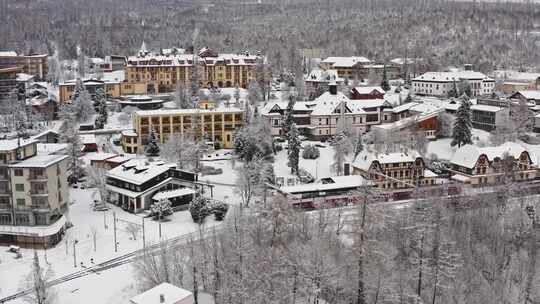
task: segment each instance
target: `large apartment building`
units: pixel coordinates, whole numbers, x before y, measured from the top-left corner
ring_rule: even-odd
[[[21,55],[13,51],[4,51],[0,53],[0,68],[6,68],[15,66],[20,68],[22,72],[30,75],[34,75],[37,80],[45,80],[48,72],[48,63],[47,54],[43,54]]]
[[[401,77],[401,66],[390,62],[389,64],[379,63],[375,63],[368,59],[368,58],[356,56],[352,56],[348,57],[328,57],[320,62],[320,67],[326,70],[332,69],[337,71],[338,77],[345,79],[351,80],[355,79],[362,80],[368,79],[372,77],[382,77],[385,70],[387,74],[388,79],[395,79]]]
[[[427,72],[417,77],[412,80],[412,90],[415,94],[420,95],[446,97],[453,88],[455,82],[457,87],[457,85],[460,81],[465,80],[469,82],[471,88],[472,96],[468,97],[475,97],[485,95],[491,95],[495,87],[495,80],[486,76],[484,73],[472,71],[469,67],[468,70],[451,72]]]
[[[141,82],[126,83],[121,80],[111,79],[100,80],[98,79],[86,79],[81,82],[83,86],[90,94],[93,97],[98,89],[103,89],[107,97],[112,98],[128,95],[143,95],[147,93],[147,87],[145,83]],[[59,84],[59,100],[61,103],[72,100],[74,90],[76,86],[77,80],[71,80]]]
[[[130,139],[122,141],[126,153],[135,153],[142,152],[144,147],[147,143],[150,132],[154,131],[160,143],[165,143],[172,135],[181,135],[186,134],[193,135],[199,140],[211,143],[220,148],[232,148],[234,142],[233,138],[235,131],[244,124],[244,110],[236,108],[218,108],[214,109],[189,109],[137,111],[133,113],[133,120],[134,132],[130,133],[124,132],[122,136]]]
[[[16,67],[12,67],[8,68],[0,68],[0,103],[6,100],[10,100],[15,101],[17,97],[18,88],[17,75],[20,71],[20,68]]]
[[[0,244],[18,244],[29,247],[47,247],[59,243],[66,221],[63,215],[68,208],[69,194],[67,181],[68,159],[67,155],[43,154],[37,154],[37,140],[12,139],[14,140],[0,140]]]
[[[203,48],[196,54],[175,53],[155,54],[149,52],[142,48],[137,56],[132,56],[128,58],[125,70],[126,83],[135,83],[144,82],[147,86],[148,94],[174,91],[178,83],[188,86],[190,84],[193,73],[193,69],[196,68],[199,77],[200,85],[206,87],[241,87],[246,88],[249,82],[255,78],[255,67],[260,60],[266,60],[264,56],[246,53],[242,54],[221,54],[209,48]]]

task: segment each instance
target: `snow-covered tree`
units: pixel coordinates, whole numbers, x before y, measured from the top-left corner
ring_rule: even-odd
[[[103,128],[106,123],[108,119],[108,114],[106,97],[105,93],[103,89],[100,88],[96,90],[94,105],[94,106],[97,111],[98,115],[96,119],[95,124],[96,128],[100,129]]]
[[[188,88],[185,87],[183,82],[179,81],[178,81],[176,85],[175,95],[174,95],[176,107],[182,109],[187,109],[194,108],[195,106],[192,99],[190,94]]]
[[[189,210],[192,218],[195,223],[201,224],[207,216],[211,214],[211,207],[209,203],[208,199],[202,196],[196,196],[192,201],[189,206]]]
[[[234,141],[235,151],[239,158],[248,162],[255,158],[264,158],[270,155],[273,151],[273,140],[268,127],[263,121],[257,121],[249,125],[244,126],[235,134]]]
[[[248,94],[247,99],[249,103],[253,110],[254,116],[258,116],[258,109],[260,100],[262,99],[261,94],[261,88],[260,88],[258,83],[254,80],[253,80],[249,82],[248,87]]]
[[[260,158],[256,158],[246,163],[242,168],[238,169],[237,189],[242,199],[242,206],[249,207],[250,203],[254,197],[264,195],[264,190],[266,186],[266,183],[273,184],[275,183],[275,176],[272,164]]]
[[[463,99],[456,113],[456,118],[454,124],[452,135],[452,139],[451,146],[456,146],[460,147],[468,144],[472,144],[472,135],[471,131],[472,127],[471,114],[470,107],[470,103],[468,99]]]
[[[235,100],[236,105],[238,106],[240,103],[240,96],[241,98],[240,92],[240,88],[237,86],[236,85],[234,92],[234,96],[233,96]]]
[[[362,134],[362,132],[358,130],[357,135],[354,141],[354,154],[355,158],[364,150]]]
[[[302,158],[307,159],[315,159],[319,158],[320,154],[320,152],[318,148],[314,145],[309,145],[309,144],[305,146],[302,153]]]
[[[460,81],[458,86],[459,94],[461,96],[465,94],[468,98],[471,98],[473,94],[472,93],[471,85],[469,81],[465,79],[464,79]]]
[[[297,126],[293,123],[287,135],[288,145],[288,165],[291,169],[291,174],[298,174],[298,170],[300,153],[301,142],[299,138],[299,134]]]
[[[77,183],[79,179],[83,174],[82,151],[82,143],[79,135],[75,129],[72,121],[66,121],[66,126],[60,137],[61,141],[68,144],[68,149],[67,153],[69,157],[69,164],[68,169],[70,173],[68,177],[69,183],[72,184]]]
[[[343,174],[343,165],[345,161],[347,156],[353,151],[353,147],[351,141],[351,139],[342,132],[338,133],[331,139],[334,150],[334,161],[333,165],[335,173],[339,176]]]
[[[144,151],[147,156],[158,156],[160,152],[160,150],[155,132],[153,129],[151,129],[147,143]]]
[[[173,213],[172,205],[169,199],[162,199],[158,201],[153,203],[150,208],[151,216],[156,220],[162,220]]]
[[[534,119],[534,114],[530,109],[528,105],[527,101],[520,99],[517,105],[511,105],[511,119],[512,117],[513,128],[517,134],[518,138],[523,138],[523,136],[532,131]]]
[[[295,100],[294,96],[290,96],[289,99],[285,114],[285,116],[282,123],[282,134],[286,137],[288,136],[290,128],[291,128],[294,123],[293,115],[294,111]]]
[[[32,265],[32,269],[28,276],[23,284],[32,291],[24,297],[24,302],[31,304],[52,304],[56,302],[56,295],[54,291],[46,282],[52,278],[54,274],[50,268],[46,269],[43,268],[40,263],[37,251],[34,251],[34,253]]]
[[[94,103],[91,96],[85,88],[80,93],[76,94],[74,93],[71,105],[70,110],[73,114],[73,118],[78,122],[86,122],[95,114]]]
[[[459,97],[459,93],[457,85],[455,79],[452,83],[452,87],[449,89],[447,94],[449,98],[457,98]]]
[[[386,65],[384,65],[382,79],[381,84],[381,88],[386,92],[390,91],[391,88],[389,83],[387,74]]]

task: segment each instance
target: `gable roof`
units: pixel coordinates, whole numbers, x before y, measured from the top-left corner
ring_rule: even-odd
[[[354,90],[359,94],[370,94],[374,91],[383,94],[387,93],[379,86],[366,86],[364,87],[354,87],[353,90]]]
[[[450,162],[456,165],[471,169],[474,168],[477,162],[480,155],[486,155],[489,161],[493,161],[494,158],[498,157],[502,159],[505,154],[507,153],[517,159],[524,152],[529,152],[521,145],[516,143],[508,142],[496,147],[479,147],[472,145],[465,145],[458,149],[452,158]]]
[[[534,100],[540,100],[540,90],[526,90],[522,91],[519,91],[513,95],[519,94],[522,95],[525,99],[529,100],[533,99]]]
[[[366,64],[371,62],[368,58],[364,57],[356,56],[352,56],[348,57],[329,57],[323,60],[322,63],[330,64],[334,67],[352,67],[358,63],[362,63]]]
[[[352,165],[354,167],[360,169],[364,171],[368,171],[373,162],[377,161],[381,164],[401,163],[406,162],[414,162],[421,155],[417,152],[412,150],[407,152],[381,153],[377,153],[372,151],[364,150],[358,155]]]
[[[424,81],[445,82],[458,81],[462,79],[471,80],[479,80],[494,81],[490,78],[484,74],[480,72],[470,71],[457,71],[455,72],[427,72],[413,79],[413,81]]]
[[[136,304],[174,304],[186,299],[192,297],[192,292],[175,286],[169,283],[162,283],[130,299],[130,302]],[[163,297],[164,302],[161,302],[161,297]]]

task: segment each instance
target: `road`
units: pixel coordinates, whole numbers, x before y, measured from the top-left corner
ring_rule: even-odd
[[[52,280],[48,282],[48,286],[53,286],[82,277],[117,267],[121,265],[133,262],[137,256],[145,253],[148,254],[152,254],[161,249],[164,244],[168,248],[175,248],[184,244],[191,239],[198,239],[200,235],[199,231],[178,236],[156,244],[148,246],[145,248],[137,250],[131,252],[92,266]],[[0,299],[0,303],[5,303],[24,296],[32,292],[31,288],[26,290],[23,290],[9,296]]]

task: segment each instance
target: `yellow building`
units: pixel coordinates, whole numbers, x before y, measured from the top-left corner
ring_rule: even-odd
[[[134,132],[126,132],[122,134],[122,143],[126,153],[140,153],[147,143],[150,132],[153,129],[160,143],[164,143],[173,135],[178,134],[195,135],[198,140],[210,142],[221,148],[233,148],[233,136],[236,130],[242,126],[244,122],[244,111],[237,108],[220,108],[211,110],[205,109],[152,110],[146,111],[138,111],[133,113],[133,120]]]
[[[145,83],[130,83],[114,81],[106,81],[94,79],[83,80],[83,85],[88,92],[94,97],[96,90],[100,88],[105,90],[106,96],[114,98],[126,95],[145,95],[147,87]],[[59,102],[63,103],[64,102],[72,99],[73,92],[77,82],[74,80],[59,84]]]
[[[148,94],[168,92],[174,91],[178,83],[188,86],[191,82],[191,78],[194,59],[197,63],[197,68],[201,86],[206,87],[241,87],[246,88],[249,82],[255,78],[255,67],[260,60],[265,61],[264,57],[259,55],[243,54],[220,54],[208,48],[204,48],[195,56],[192,54],[177,54],[157,55],[151,54],[142,48],[138,55],[129,57],[125,69],[125,75],[127,83],[137,83],[144,82],[147,86]]]

